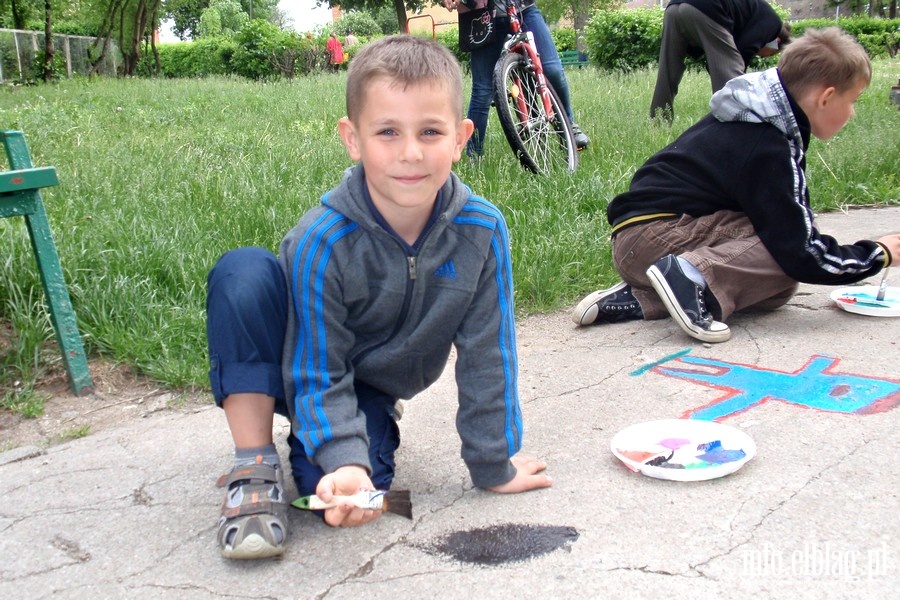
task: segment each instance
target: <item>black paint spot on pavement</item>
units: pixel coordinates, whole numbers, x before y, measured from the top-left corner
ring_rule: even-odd
[[[453,532],[445,535],[425,550],[431,553],[447,555],[462,562],[492,566],[512,562],[523,561],[552,552],[560,548],[566,547],[580,536],[574,527],[518,524],[501,524],[470,530]]]

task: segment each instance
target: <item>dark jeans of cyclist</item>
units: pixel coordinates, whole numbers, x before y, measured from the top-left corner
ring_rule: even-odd
[[[495,43],[472,52],[470,58],[470,64],[472,75],[472,88],[467,117],[474,122],[475,130],[467,145],[467,155],[483,155],[483,148],[493,93],[493,76],[494,68],[500,56],[506,34],[497,36]],[[570,102],[568,84],[563,67],[549,29],[542,14],[535,4],[523,9],[520,14],[524,29],[533,33],[545,75],[557,94],[570,119],[574,123],[574,117]]]

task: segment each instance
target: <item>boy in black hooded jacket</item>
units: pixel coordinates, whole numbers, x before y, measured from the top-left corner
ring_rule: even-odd
[[[786,48],[777,68],[735,78],[712,97],[710,113],[646,162],[634,175],[629,190],[613,199],[606,211],[612,230],[613,260],[624,282],[586,296],[576,308],[572,318],[580,325],[635,319],[658,319],[670,315],[688,335],[705,342],[723,342],[731,337],[725,321],[733,312],[748,309],[773,309],[786,304],[801,283],[844,285],[870,277],[900,259],[900,233],[844,245],[817,229],[809,199],[805,170],[810,134],[826,141],[841,129],[854,114],[854,104],[871,79],[871,63],[864,49],[836,27],[820,31],[812,30]]]

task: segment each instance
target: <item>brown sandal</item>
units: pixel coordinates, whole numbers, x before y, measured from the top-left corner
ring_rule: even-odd
[[[233,559],[256,559],[280,555],[284,552],[287,535],[287,503],[284,496],[282,469],[262,463],[238,468],[218,479],[217,486],[227,488],[218,527],[217,537],[224,556]]]

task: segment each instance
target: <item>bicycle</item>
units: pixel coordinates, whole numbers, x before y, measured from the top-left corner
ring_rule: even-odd
[[[579,161],[572,124],[556,92],[546,79],[533,34],[522,28],[515,2],[511,1],[506,8],[511,30],[493,73],[494,102],[503,131],[511,147],[523,167],[536,174],[548,174],[557,169],[564,168],[572,172],[577,168]]]

